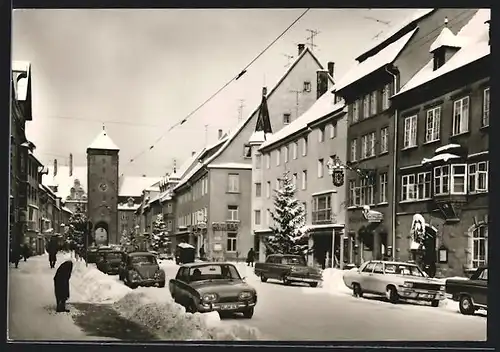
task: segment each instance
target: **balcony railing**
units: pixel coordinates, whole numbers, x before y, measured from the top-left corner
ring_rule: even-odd
[[[317,210],[312,212],[312,224],[331,224],[335,222],[335,218],[334,217],[331,209],[324,209],[322,210]]]

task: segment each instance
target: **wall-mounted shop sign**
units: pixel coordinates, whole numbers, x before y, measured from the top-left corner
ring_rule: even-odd
[[[365,205],[363,208],[362,212],[364,217],[368,222],[373,223],[379,223],[383,221],[383,213],[373,210],[372,211],[368,205]]]
[[[212,230],[217,231],[237,231],[238,229],[239,223],[237,222],[213,222],[212,225]]]

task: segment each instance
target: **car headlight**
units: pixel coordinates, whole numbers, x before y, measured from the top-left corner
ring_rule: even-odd
[[[443,285],[444,286],[440,286],[440,291],[445,291],[446,287]]]
[[[253,297],[253,293],[249,291],[244,291],[239,294],[239,298],[240,300],[244,300],[249,299]]]
[[[154,273],[155,278],[161,278],[164,274],[163,270],[157,270],[159,271],[155,272],[155,275]]]
[[[139,276],[138,272],[137,272],[133,270],[131,272],[130,270],[130,275],[134,278],[138,278]]]
[[[403,286],[407,288],[411,288],[413,287],[413,283],[411,282],[404,282],[404,285]]]
[[[211,302],[213,302],[217,300],[218,299],[218,295],[215,293],[207,293],[202,296],[202,301],[206,303]]]

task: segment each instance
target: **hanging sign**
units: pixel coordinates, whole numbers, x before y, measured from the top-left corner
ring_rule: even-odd
[[[332,176],[332,180],[333,184],[337,187],[340,187],[344,185],[344,177],[345,179],[344,170],[342,169],[336,169],[338,170],[334,170]]]

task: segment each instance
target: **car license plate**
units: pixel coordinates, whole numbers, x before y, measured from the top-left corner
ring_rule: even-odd
[[[223,304],[222,306],[221,304],[221,309],[224,310],[230,310],[237,309],[237,305],[235,304]]]
[[[422,298],[434,298],[434,295],[432,294],[420,294],[419,297]]]

